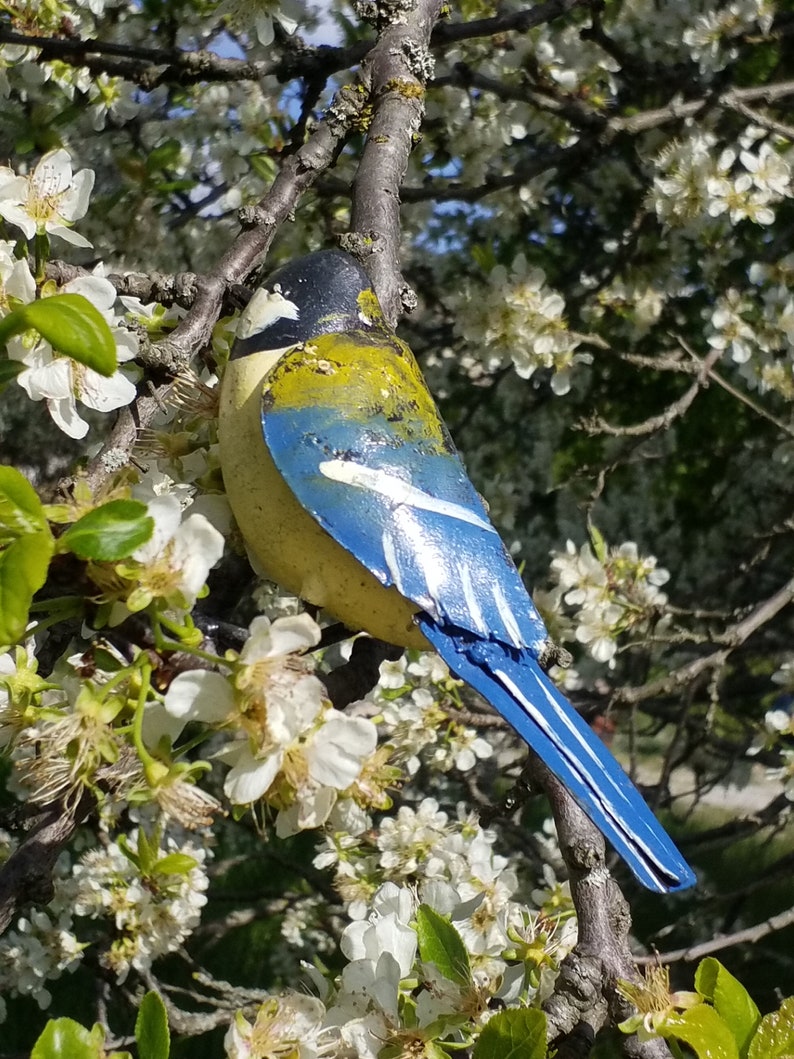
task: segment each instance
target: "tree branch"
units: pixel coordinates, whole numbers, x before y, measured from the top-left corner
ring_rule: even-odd
[[[578,938],[575,948],[562,963],[554,993],[543,1006],[549,1020],[549,1041],[572,1035],[578,1037],[583,1022],[595,1033],[608,1021],[613,1025],[629,1016],[632,1009],[616,989],[617,979],[639,982],[639,974],[627,943],[631,923],[628,905],[606,866],[604,838],[564,786],[535,755],[531,754],[524,771],[544,788],[549,798],[556,823],[561,852],[570,873],[572,898],[577,912]],[[663,1059],[671,1054],[663,1042],[641,1042],[636,1040],[626,1042],[626,1053],[638,1059]]]
[[[33,831],[25,838],[0,869],[0,935],[4,932],[15,917],[19,908],[30,903],[45,904],[52,898],[52,873],[56,860],[80,824],[85,820],[94,801],[85,795],[70,812],[61,804],[50,807],[35,819]]]
[[[191,272],[168,274],[153,271],[149,273],[110,273],[105,277],[114,287],[118,295],[139,298],[143,303],[154,302],[167,306],[178,305],[188,309],[196,299],[198,276]],[[78,277],[92,275],[90,269],[59,260],[50,260],[46,266],[46,277],[61,286]]]
[[[591,434],[606,434],[612,436],[645,436],[668,429],[676,419],[680,418],[687,412],[702,389],[708,386],[708,380],[711,368],[720,359],[723,350],[714,348],[700,364],[700,368],[696,380],[684,394],[661,412],[639,423],[623,426],[612,425],[600,416],[594,416],[582,422],[582,428]]]
[[[374,111],[359,167],[353,183],[350,247],[364,259],[387,320],[394,326],[402,313],[414,309],[416,301],[402,277],[400,269],[400,191],[415,138],[419,131],[424,111],[424,87],[431,65],[428,49],[431,32],[441,10],[442,0],[417,0],[412,10],[387,27],[361,67],[361,80],[368,88]]]
[[[667,676],[636,687],[617,688],[612,695],[612,705],[633,705],[654,698],[673,694],[712,670],[720,669],[734,650],[742,645],[751,635],[770,621],[782,610],[794,601],[794,579],[791,579],[768,599],[757,606],[747,617],[729,626],[717,640],[726,646],[707,655],[697,658],[673,671]]]
[[[198,83],[260,81],[270,75],[284,82],[296,77],[327,78],[336,72],[356,64],[369,50],[372,42],[360,42],[348,47],[325,46],[291,48],[288,53],[274,60],[246,60],[222,57],[208,50],[188,51],[148,48],[89,38],[48,38],[15,32],[5,27],[0,27],[0,43],[25,46],[39,50],[36,62],[43,63],[56,60],[77,67],[85,68],[95,74],[103,73],[130,81],[149,91],[163,84],[188,85]]]
[[[773,933],[794,925],[794,906],[783,912],[771,917],[759,924],[725,935],[721,935],[700,944],[660,954],[656,953],[638,958],[637,963],[644,964],[666,964],[682,960],[689,962],[699,960],[712,953],[743,943],[754,944]]]
[[[43,37],[14,31],[5,26],[0,26],[0,43],[23,46],[39,50],[36,62],[58,61],[87,69],[92,73],[119,76],[150,91],[162,84],[190,85],[195,83],[257,81],[272,75],[282,83],[298,77],[326,80],[335,73],[358,63],[372,48],[372,41],[358,42],[347,47],[295,45],[288,41],[285,54],[274,60],[262,61],[225,58],[207,50],[189,51],[148,48],[89,38],[63,37]],[[525,33],[536,26],[555,19],[578,7],[587,6],[591,0],[548,0],[525,10],[491,18],[438,25],[433,33],[432,46],[442,47],[450,43],[512,32]]]

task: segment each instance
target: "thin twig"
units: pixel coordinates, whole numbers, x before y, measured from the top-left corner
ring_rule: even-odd
[[[706,387],[711,376],[711,367],[721,357],[723,350],[713,349],[699,364],[700,368],[696,380],[684,394],[661,412],[639,423],[623,426],[615,426],[597,415],[583,422],[581,427],[591,434],[606,434],[612,436],[634,437],[645,436],[668,429],[676,419],[681,418],[689,409],[702,389]]]
[[[782,610],[794,601],[794,579],[791,579],[769,598],[754,608],[748,616],[732,625],[715,640],[725,646],[707,655],[697,658],[673,671],[668,676],[657,679],[640,686],[619,688],[613,692],[612,705],[630,705],[675,693],[711,671],[722,668],[732,652],[743,644],[751,635],[770,621]]]
[[[740,944],[754,944],[773,933],[794,925],[794,907],[769,918],[761,923],[727,935],[722,935],[699,944],[660,954],[637,957],[635,961],[639,964],[666,964],[682,960],[687,962],[697,960],[712,953]]]

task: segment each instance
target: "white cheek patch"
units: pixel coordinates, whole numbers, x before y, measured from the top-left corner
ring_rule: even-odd
[[[284,297],[280,292],[271,292],[259,287],[241,314],[236,329],[236,338],[241,339],[246,339],[265,330],[274,323],[281,319],[298,320],[299,316],[298,306]]]
[[[470,524],[487,531],[496,534],[494,527],[476,513],[460,505],[434,497],[401,478],[382,470],[368,467],[347,460],[330,460],[319,463],[320,473],[328,479],[357,488],[364,489],[382,496],[394,504],[427,511]]]

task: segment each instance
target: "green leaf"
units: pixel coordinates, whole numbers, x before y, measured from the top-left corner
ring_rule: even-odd
[[[65,293],[33,302],[24,307],[29,326],[35,328],[57,350],[69,356],[104,376],[111,376],[117,368],[116,346],[110,327],[98,309],[82,295]]]
[[[272,181],[276,170],[273,160],[269,158],[266,154],[252,153],[247,157],[254,172],[263,180],[270,182]]]
[[[137,849],[138,863],[141,873],[146,876],[150,875],[156,862],[156,856],[158,849],[157,844],[150,841],[143,827],[139,827],[137,838]]]
[[[65,293],[41,299],[19,307],[0,320],[0,344],[5,345],[12,336],[32,328],[39,332],[54,348],[105,376],[111,376],[117,368],[116,344],[108,324],[98,309],[81,294]]]
[[[15,361],[3,358],[0,362],[0,392],[1,392],[25,369],[26,365],[19,361]]]
[[[122,661],[108,650],[101,646],[96,646],[93,651],[93,659],[97,668],[106,673],[113,673],[117,672],[124,667]]]
[[[155,521],[148,515],[146,504],[135,500],[118,499],[110,501],[83,516],[60,537],[59,545],[68,549],[81,558],[102,561],[113,561],[126,558],[151,537]]]
[[[0,318],[0,344],[4,347],[10,338],[17,334],[22,332],[27,329],[24,312],[24,305]]]
[[[121,851],[127,858],[137,869],[141,869],[140,859],[137,852],[132,849],[126,836],[122,834],[117,837],[116,842]],[[139,846],[140,844],[140,831],[139,833]]]
[[[790,1059],[794,1054],[794,996],[783,1000],[778,1011],[767,1014],[762,1019],[750,1044],[748,1052],[748,1059]]]
[[[12,467],[0,466],[0,540],[14,538],[46,529],[47,523],[43,507],[33,487],[19,471]]]
[[[148,153],[146,161],[147,169],[152,173],[158,170],[162,170],[174,165],[178,162],[180,156],[182,151],[182,143],[177,139],[171,138],[161,143]]]
[[[606,562],[608,552],[606,543],[602,534],[591,521],[588,526],[588,530],[593,550],[595,556],[602,564]]]
[[[32,1049],[30,1059],[100,1059],[104,1054],[104,1032],[98,1024],[90,1031],[70,1018],[59,1018],[48,1022]]]
[[[429,1040],[424,1043],[424,1053],[427,1059],[449,1059],[449,1052],[444,1048],[432,1040]],[[402,1054],[404,1057],[405,1053],[403,1050]]]
[[[155,863],[152,869],[152,873],[163,874],[185,875],[198,865],[198,861],[194,858],[186,854],[180,853],[172,853],[162,858]]]
[[[703,1004],[698,1005],[683,1012],[668,1016],[659,1030],[665,1037],[673,1036],[687,1043],[694,1051],[699,1059],[739,1059],[739,1053],[735,1039],[730,1029],[713,1007]]]
[[[33,596],[45,582],[54,547],[52,536],[48,531],[26,535],[11,542],[0,553],[0,644],[12,644],[22,636],[26,627]]]
[[[443,977],[462,986],[472,985],[472,976],[468,954],[460,936],[452,923],[427,905],[423,904],[418,907],[416,918],[418,942],[421,959],[436,966]]]
[[[700,994],[713,1003],[717,1012],[733,1033],[740,1055],[744,1059],[751,1039],[761,1019],[760,1012],[742,984],[733,976],[714,958],[709,957],[700,962],[695,977],[695,987]]]
[[[547,1054],[546,1039],[546,1016],[542,1011],[535,1009],[510,1009],[496,1014],[486,1024],[473,1050],[473,1059],[545,1059]]]
[[[168,1059],[170,1052],[170,1037],[166,1009],[160,994],[151,990],[142,998],[135,1027],[135,1036],[138,1047],[138,1054],[144,1059]]]

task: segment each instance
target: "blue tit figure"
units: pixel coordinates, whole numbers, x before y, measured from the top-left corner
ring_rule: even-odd
[[[230,504],[246,542],[268,576],[296,595],[327,610],[347,626],[400,646],[435,649],[454,672],[483,695],[562,781],[645,886],[664,893],[693,885],[695,876],[619,765],[547,676],[540,663],[550,647],[546,629],[479,496],[470,481],[411,352],[386,323],[368,277],[355,260],[339,250],[313,253],[280,269],[255,294],[245,310],[222,384],[219,429],[223,473]]]

